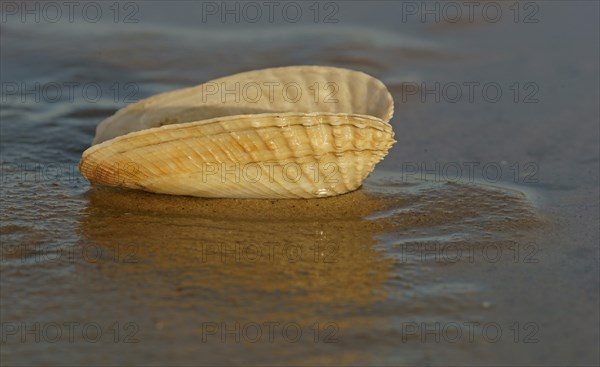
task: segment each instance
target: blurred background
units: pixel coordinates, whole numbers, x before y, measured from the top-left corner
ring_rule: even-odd
[[[1,365],[351,365],[597,365],[599,324],[598,232],[599,214],[599,3],[592,1],[506,1],[486,2],[388,1],[258,1],[74,1],[3,1],[0,5],[1,152]],[[328,65],[361,70],[382,80],[394,95],[396,144],[361,190],[343,197],[309,202],[203,200],[92,188],[76,169],[82,152],[90,146],[97,124],[124,106],[157,93],[194,85],[236,72],[286,65]]]

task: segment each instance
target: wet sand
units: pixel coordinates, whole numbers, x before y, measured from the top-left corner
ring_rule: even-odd
[[[158,2],[142,2],[137,24],[87,23],[26,24],[2,22],[2,83],[99,83],[104,95],[94,102],[80,96],[59,102],[3,95],[0,127],[2,175],[0,203],[2,343],[0,357],[3,365],[509,365],[598,365],[599,121],[597,3],[539,2],[538,23],[515,23],[508,8],[500,23],[401,22],[400,5],[382,2],[379,8],[359,2],[341,2],[337,24],[298,23],[244,24],[199,23],[195,2],[165,13]],[[396,102],[393,124],[398,142],[360,190],[338,197],[309,200],[233,200],[178,197],[90,186],[77,172],[77,161],[91,142],[96,124],[125,104],[159,92],[187,86],[238,71],[291,64],[321,64],[355,68],[379,77],[390,87]],[[436,83],[498,83],[504,97],[493,104],[480,95],[454,103],[421,92]],[[515,103],[514,84],[520,93]],[[527,95],[538,102],[525,103]]]

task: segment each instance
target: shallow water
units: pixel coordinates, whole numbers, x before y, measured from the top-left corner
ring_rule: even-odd
[[[598,365],[598,161],[598,3],[537,2],[536,23],[515,22],[506,3],[501,22],[402,22],[402,3],[339,2],[338,23],[290,22],[200,22],[201,3],[182,2],[166,11],[163,2],[137,2],[139,23],[90,22],[21,22],[14,17],[0,23],[2,55],[1,165],[1,360],[3,365],[195,365],[232,364],[345,365]],[[306,201],[196,199],[92,187],[77,172],[77,162],[92,140],[96,124],[122,106],[156,93],[192,85],[238,71],[292,64],[323,64],[361,69],[383,80],[394,94],[396,144],[359,191],[337,197]],[[498,102],[488,102],[490,95],[475,94],[472,101],[449,102],[450,92],[439,97],[422,92],[438,83],[496,83],[504,94]],[[39,82],[40,90],[29,94],[7,88],[34,87]],[[55,100],[49,83],[56,83],[63,96]],[[97,100],[88,85],[96,82],[102,94]],[[72,99],[64,84],[74,82]]]

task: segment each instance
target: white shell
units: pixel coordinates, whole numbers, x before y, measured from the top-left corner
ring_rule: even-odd
[[[80,171],[89,181],[96,184],[134,188],[159,193],[208,197],[262,198],[308,198],[338,195],[357,189],[394,143],[392,129],[388,122],[393,113],[393,100],[382,82],[363,73],[339,68],[309,66],[295,66],[242,73],[208,82],[198,86],[157,95],[129,106],[99,124],[93,146],[84,152],[80,164]],[[276,84],[302,91],[294,96],[274,94]],[[252,98],[242,94],[243,87],[250,85],[254,90]],[[264,97],[257,100],[259,88]]]

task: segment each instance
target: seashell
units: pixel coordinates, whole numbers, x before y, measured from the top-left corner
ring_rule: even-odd
[[[98,125],[92,146],[84,152],[80,164],[81,174],[94,184],[130,188],[165,194],[229,198],[308,198],[332,196],[356,190],[394,143],[394,133],[389,122],[393,114],[393,99],[382,82],[364,73],[341,68],[314,66],[292,66],[246,72],[214,80],[192,87],[156,95],[121,109]]]

